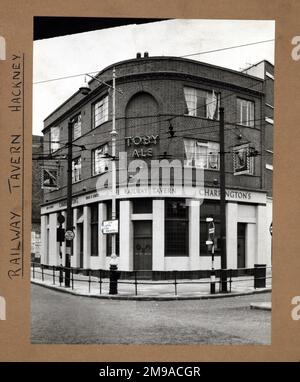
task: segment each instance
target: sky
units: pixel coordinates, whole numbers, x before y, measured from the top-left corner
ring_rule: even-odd
[[[42,135],[43,120],[62,103],[79,89],[84,80],[84,73],[97,72],[112,64],[123,60],[136,58],[136,52],[149,52],[149,56],[181,56],[203,52],[271,39],[275,39],[275,21],[266,20],[205,20],[177,19],[139,25],[130,25],[34,41],[33,50],[33,134]],[[242,70],[264,59],[274,64],[274,41],[260,44],[221,51],[191,56],[191,59],[229,68],[236,70]],[[41,82],[79,74],[83,74],[76,77],[40,83]]]

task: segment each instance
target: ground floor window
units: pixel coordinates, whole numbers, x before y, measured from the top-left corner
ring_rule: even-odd
[[[91,208],[91,256],[97,256],[99,255],[98,246],[98,238],[99,234],[98,225],[98,203],[94,203],[96,204],[92,204],[90,208]]]
[[[165,256],[189,256],[189,228],[188,211],[188,207],[186,204],[185,199],[166,199],[165,204]]]

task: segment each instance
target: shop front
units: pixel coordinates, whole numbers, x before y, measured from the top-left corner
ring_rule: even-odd
[[[215,268],[220,268],[220,203],[217,189],[204,189],[204,198],[191,198],[181,197],[173,191],[163,197],[155,195],[139,197],[132,194],[130,198],[119,197],[117,204],[117,217],[119,221],[119,232],[117,237],[118,268],[125,271],[138,270],[153,270],[162,271],[211,269],[211,254],[207,247],[208,230],[207,217],[213,218],[215,229],[214,241],[215,253]],[[227,190],[226,214],[227,252],[227,267],[232,269],[241,268],[253,268],[255,263],[271,265],[271,238],[269,227],[272,220],[272,201],[267,198],[265,193],[242,190]],[[73,201],[73,216],[75,236],[72,247],[71,266],[89,269],[108,269],[111,251],[111,236],[103,233],[101,227],[104,220],[110,219],[111,211],[111,201],[98,194],[82,196]],[[42,260],[43,264],[60,265],[59,247],[56,241],[57,217],[60,212],[65,213],[63,205],[58,203],[42,207]],[[64,261],[65,246],[63,244],[62,251]]]

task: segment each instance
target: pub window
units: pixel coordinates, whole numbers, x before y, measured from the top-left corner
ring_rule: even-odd
[[[174,199],[170,200],[166,200],[165,203],[165,256],[189,256],[188,241],[189,232],[188,225],[189,224],[188,217],[188,207],[185,202],[185,200],[179,200]]]
[[[108,144],[105,144],[93,150],[92,151],[92,171],[93,175],[96,175],[101,174],[107,171],[108,170],[109,160],[108,155],[107,157],[108,151]]]
[[[96,203],[91,205],[91,256],[97,256],[99,255],[98,248],[98,238],[99,234],[98,229],[98,203]]]
[[[184,87],[184,94],[186,105],[186,109],[185,114],[190,116],[194,116],[206,118],[211,119],[219,119],[220,94],[214,91],[207,91],[190,87]]]
[[[52,153],[60,148],[60,141],[59,143],[60,137],[60,128],[57,126],[53,127],[51,127],[50,132],[50,152]]]
[[[240,99],[242,98],[237,98],[237,123],[243,125],[253,127],[254,125],[254,102],[248,100]]]
[[[72,133],[72,140],[75,140],[81,136],[81,114],[79,114],[76,116],[71,120],[73,124]]]
[[[72,160],[72,183],[75,183],[80,181],[81,179],[81,157],[78,157]]]
[[[148,198],[138,198],[133,200],[133,213],[135,214],[139,214],[152,213],[152,199]]]
[[[108,120],[108,96],[106,96],[100,100],[93,105],[93,127],[95,128]]]
[[[185,166],[191,167],[195,167],[210,170],[219,170],[220,161],[219,160],[219,153],[220,149],[219,147],[219,143],[215,142],[202,142],[196,139],[184,139],[185,157]]]

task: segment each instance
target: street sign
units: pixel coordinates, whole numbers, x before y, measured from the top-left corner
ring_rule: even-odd
[[[65,221],[65,217],[60,213],[57,218],[57,220],[59,224],[63,224]]]
[[[65,230],[63,228],[59,227],[58,229],[57,227],[57,242],[62,243],[64,241],[65,237]]]
[[[106,220],[108,221],[103,221],[102,224],[101,229],[103,234],[114,234],[118,233],[118,220]]]
[[[67,230],[65,233],[65,239],[69,241],[73,240],[75,236],[75,233],[71,230]]]

